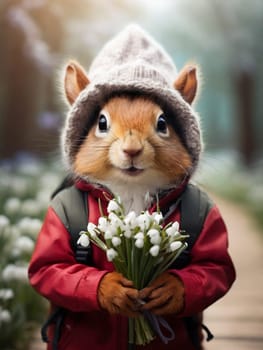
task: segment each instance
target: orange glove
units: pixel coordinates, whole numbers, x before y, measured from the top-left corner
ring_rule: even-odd
[[[140,315],[138,311],[138,290],[133,287],[133,282],[125,278],[119,273],[115,272],[111,272],[106,274],[102,279],[99,285],[98,294],[98,300],[100,305],[102,309],[106,310],[112,314],[121,314],[128,317],[136,317]]]
[[[158,315],[177,314],[183,310],[184,304],[184,288],[183,284],[179,278],[172,274],[167,271],[163,273],[152,282],[149,287],[142,289],[139,293],[139,298],[147,302],[141,307],[141,311],[147,310],[152,312],[153,314]]]

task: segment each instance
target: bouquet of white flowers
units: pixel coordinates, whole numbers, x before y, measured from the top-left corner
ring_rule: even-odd
[[[106,252],[107,259],[113,262],[116,270],[133,282],[136,289],[140,290],[147,286],[158,276],[163,272],[168,269],[180,254],[188,246],[185,241],[188,236],[180,234],[178,222],[170,223],[163,228],[163,215],[159,212],[150,213],[146,211],[137,216],[135,212],[131,211],[126,215],[123,207],[119,198],[114,198],[109,203],[107,208],[109,215],[100,217],[97,224],[89,223],[87,227],[87,231],[80,232],[80,237],[77,243],[83,246],[88,246],[92,242]],[[143,314],[139,317],[134,319],[129,319],[129,343],[134,343],[140,345],[144,345],[153,340],[155,333],[152,326],[151,317],[146,318]]]

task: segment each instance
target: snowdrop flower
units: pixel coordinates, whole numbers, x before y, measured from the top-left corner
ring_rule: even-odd
[[[8,288],[4,289],[0,289],[0,299],[4,300],[8,300],[13,298],[14,297],[14,293],[12,289]]]
[[[21,210],[22,214],[30,216],[37,216],[40,214],[41,210],[41,208],[39,204],[36,200],[30,199],[26,199],[28,200],[23,201],[21,205]]]
[[[115,214],[117,213],[111,212],[110,213],[108,216],[108,219],[113,223],[117,222],[115,223],[121,222],[120,217],[119,219],[118,215]]]
[[[121,244],[121,240],[120,237],[114,236],[112,239],[112,243],[114,247],[116,247],[120,245]]]
[[[160,224],[163,220],[163,216],[162,213],[154,212],[152,214],[153,219],[156,224]]]
[[[114,234],[111,230],[107,230],[104,234],[104,237],[106,240],[110,239],[111,240],[112,239]]]
[[[177,221],[175,221],[172,225],[172,226],[178,233],[179,229],[179,222]]]
[[[132,234],[132,232],[130,228],[128,227],[124,227],[124,235],[126,238],[130,238]]]
[[[150,240],[151,244],[155,245],[159,245],[161,242],[161,236],[159,235],[155,235],[151,237]]]
[[[150,224],[150,217],[146,211],[145,213],[138,216],[137,220],[138,226],[139,226],[142,231],[143,229],[143,231],[148,229]]]
[[[19,211],[20,213],[21,203],[20,199],[14,197],[10,197],[6,202],[4,206],[4,210],[7,215],[13,215],[18,213]]]
[[[104,217],[100,217],[98,221],[98,226],[99,230],[102,230],[100,231],[105,232],[107,230],[108,226],[108,222],[106,218]]]
[[[158,234],[159,236],[159,231],[156,229],[150,229],[147,233],[147,235],[151,237],[157,235]]]
[[[154,245],[159,245],[161,242],[161,237],[159,231],[155,229],[150,229],[147,233],[147,234],[150,238],[150,242]]]
[[[82,233],[77,242],[77,244],[78,244],[84,247],[88,247],[90,245],[90,241],[88,237],[84,232],[83,235]]]
[[[166,230],[167,235],[171,237],[174,237],[179,234],[179,224],[177,221],[173,223],[172,226],[171,226],[168,228]]]
[[[34,243],[32,239],[26,236],[21,236],[17,238],[14,245],[14,249],[17,249],[18,253],[31,253],[34,247]]]
[[[8,237],[6,237],[12,240],[12,242],[16,240],[21,234],[20,230],[15,226],[13,225],[14,226],[9,226],[9,228],[6,232],[8,233]]]
[[[135,240],[135,246],[140,249],[143,248],[144,244],[144,240],[141,238],[139,238]]]
[[[107,249],[106,253],[108,261],[110,261],[110,262],[114,260],[118,254],[113,248],[109,248],[111,249]]]
[[[171,243],[170,246],[170,251],[174,252],[175,251],[176,251],[182,247],[183,243],[180,241],[175,241]]]
[[[133,211],[132,211],[128,213],[124,219],[124,221],[125,225],[130,227],[132,229],[136,227],[137,225],[137,217],[135,212]]]
[[[28,278],[27,280],[28,273],[27,275],[28,267],[24,266],[18,266],[14,264],[8,264],[10,265],[6,265],[2,272],[2,276],[3,280],[7,281],[16,280],[23,282],[27,282]]]
[[[9,219],[5,216],[4,215],[0,215],[0,232],[4,232],[4,230],[8,227],[10,223]]]
[[[28,232],[31,234],[37,234],[40,230],[42,225],[42,221],[36,218],[31,218],[29,227],[28,228]]]
[[[9,323],[11,320],[11,315],[9,311],[5,309],[2,309],[0,306],[0,326],[2,322],[3,323]]]
[[[158,256],[160,250],[160,246],[158,245],[154,245],[150,248],[149,253],[154,257]]]
[[[115,213],[111,212],[108,217],[110,221],[111,226],[112,224],[112,229],[115,229],[115,231],[119,228],[123,229],[124,226],[122,221]]]
[[[96,225],[94,223],[90,222],[89,222],[87,226],[87,229],[91,236],[92,237],[93,237],[97,236],[96,227]]]
[[[133,237],[136,239],[144,239],[144,236],[143,232],[139,232]]]
[[[42,225],[42,221],[36,218],[24,217],[17,223],[17,227],[21,233],[22,234],[27,234],[33,237],[35,237],[38,233],[40,230]]]
[[[114,200],[110,200],[108,204],[107,209],[108,213],[119,211],[120,208],[118,202],[117,204],[116,200],[112,199]]]

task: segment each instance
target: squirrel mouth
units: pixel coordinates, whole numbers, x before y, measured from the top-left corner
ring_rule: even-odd
[[[121,170],[126,174],[131,176],[135,176],[140,174],[145,170],[137,168],[133,166],[132,166],[129,168]]]

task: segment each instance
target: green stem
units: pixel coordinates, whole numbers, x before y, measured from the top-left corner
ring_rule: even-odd
[[[154,273],[151,277],[151,280],[148,282],[150,283],[163,272],[166,271],[177,258],[182,252],[186,247],[185,243],[176,253],[175,256],[173,253],[169,254],[169,256],[164,260],[162,264],[161,264],[157,267],[156,268]]]
[[[135,322],[134,327],[135,325],[135,343],[138,345],[145,345],[149,343],[153,340],[155,336],[154,332],[151,327],[147,320],[146,320],[144,316],[139,316],[141,317],[136,318],[134,322]]]
[[[130,281],[132,278],[132,273],[131,268],[132,270],[131,252],[131,238],[127,238],[123,241],[125,241],[126,259],[127,265],[127,277]]]
[[[147,260],[145,264],[144,263],[144,268],[142,277],[141,282],[141,288],[143,288],[147,286],[150,282],[153,271],[155,271],[155,266],[154,262],[155,258],[153,257],[148,253],[147,254]]]
[[[134,265],[134,270],[133,279],[135,288],[139,289],[140,273],[140,257],[142,249],[138,248],[134,245],[133,250],[133,255],[134,259],[133,263]]]

